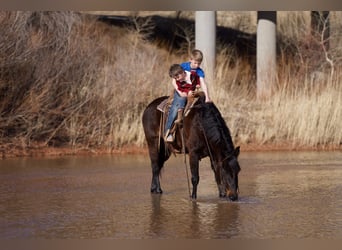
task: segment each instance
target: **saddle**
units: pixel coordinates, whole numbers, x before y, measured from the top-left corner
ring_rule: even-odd
[[[184,117],[188,116],[191,111],[193,107],[198,101],[201,96],[205,96],[203,91],[198,91],[196,92],[195,92],[194,96],[188,96],[187,100],[187,104],[182,112],[178,112],[178,116],[174,122],[170,130],[170,131],[175,139],[174,142],[170,143],[174,148],[175,149],[181,149],[182,145],[181,141],[177,141],[176,138],[180,138],[182,137],[176,135],[180,133],[181,132],[179,132],[182,127]],[[162,132],[163,130],[164,132],[165,125],[169,111],[170,108],[173,100],[173,96],[174,92],[172,90],[172,94],[166,99],[161,102],[157,107],[157,109],[163,113],[160,126]]]

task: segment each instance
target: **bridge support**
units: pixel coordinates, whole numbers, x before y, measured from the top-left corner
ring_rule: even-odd
[[[257,80],[257,95],[258,99],[262,99],[270,97],[274,89],[275,84],[277,79],[276,58],[276,11],[259,11],[257,15]]]
[[[214,82],[215,80],[214,74],[216,61],[216,11],[196,11],[195,16],[195,47],[203,52],[204,56],[204,60],[202,66],[205,71],[206,75],[206,81],[208,85]]]

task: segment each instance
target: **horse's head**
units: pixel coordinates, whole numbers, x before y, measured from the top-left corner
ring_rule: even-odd
[[[223,171],[221,171],[221,178],[223,186],[223,190],[222,196],[228,196],[229,200],[236,201],[238,198],[238,175],[240,171],[240,166],[237,159],[240,152],[240,147],[236,147],[232,153],[225,157],[222,161],[222,167]]]

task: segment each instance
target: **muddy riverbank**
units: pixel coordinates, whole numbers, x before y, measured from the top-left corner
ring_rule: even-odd
[[[25,157],[39,157],[43,156],[54,157],[70,155],[107,155],[112,154],[116,155],[135,154],[148,154],[147,146],[140,147],[135,145],[130,145],[124,146],[118,149],[102,148],[73,147],[51,147],[43,146],[38,144],[27,147],[14,146],[10,144],[0,145],[0,155],[2,159],[8,158]],[[235,144],[240,146],[242,152],[257,152],[280,151],[342,151],[342,145],[338,146],[326,146],[322,147],[318,146],[304,146],[294,145],[289,143],[277,144],[262,144],[251,143],[247,144]]]

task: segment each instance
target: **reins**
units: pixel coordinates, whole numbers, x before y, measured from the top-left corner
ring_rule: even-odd
[[[181,131],[182,146],[182,150],[184,155],[184,161],[186,173],[188,186],[189,198],[191,201],[191,194],[190,185],[188,169],[186,158],[185,144],[184,135],[184,129],[182,126]],[[183,116],[182,118],[182,123],[183,121]]]
[[[160,152],[160,141],[162,140],[160,140],[162,132],[162,130],[164,127],[164,113],[161,114],[159,129],[158,145],[158,152]]]
[[[186,159],[185,143],[184,136],[184,129],[182,128],[180,128],[180,132],[182,141],[182,149],[184,156],[184,161],[186,173],[188,188],[189,198],[191,201],[191,196],[190,183],[189,178],[188,167]],[[159,152],[160,148],[160,140],[162,132],[162,128],[163,128],[165,124],[164,123],[164,118],[163,120],[164,113],[162,113],[160,121],[159,130],[158,150]],[[182,116],[182,123],[184,118]]]

